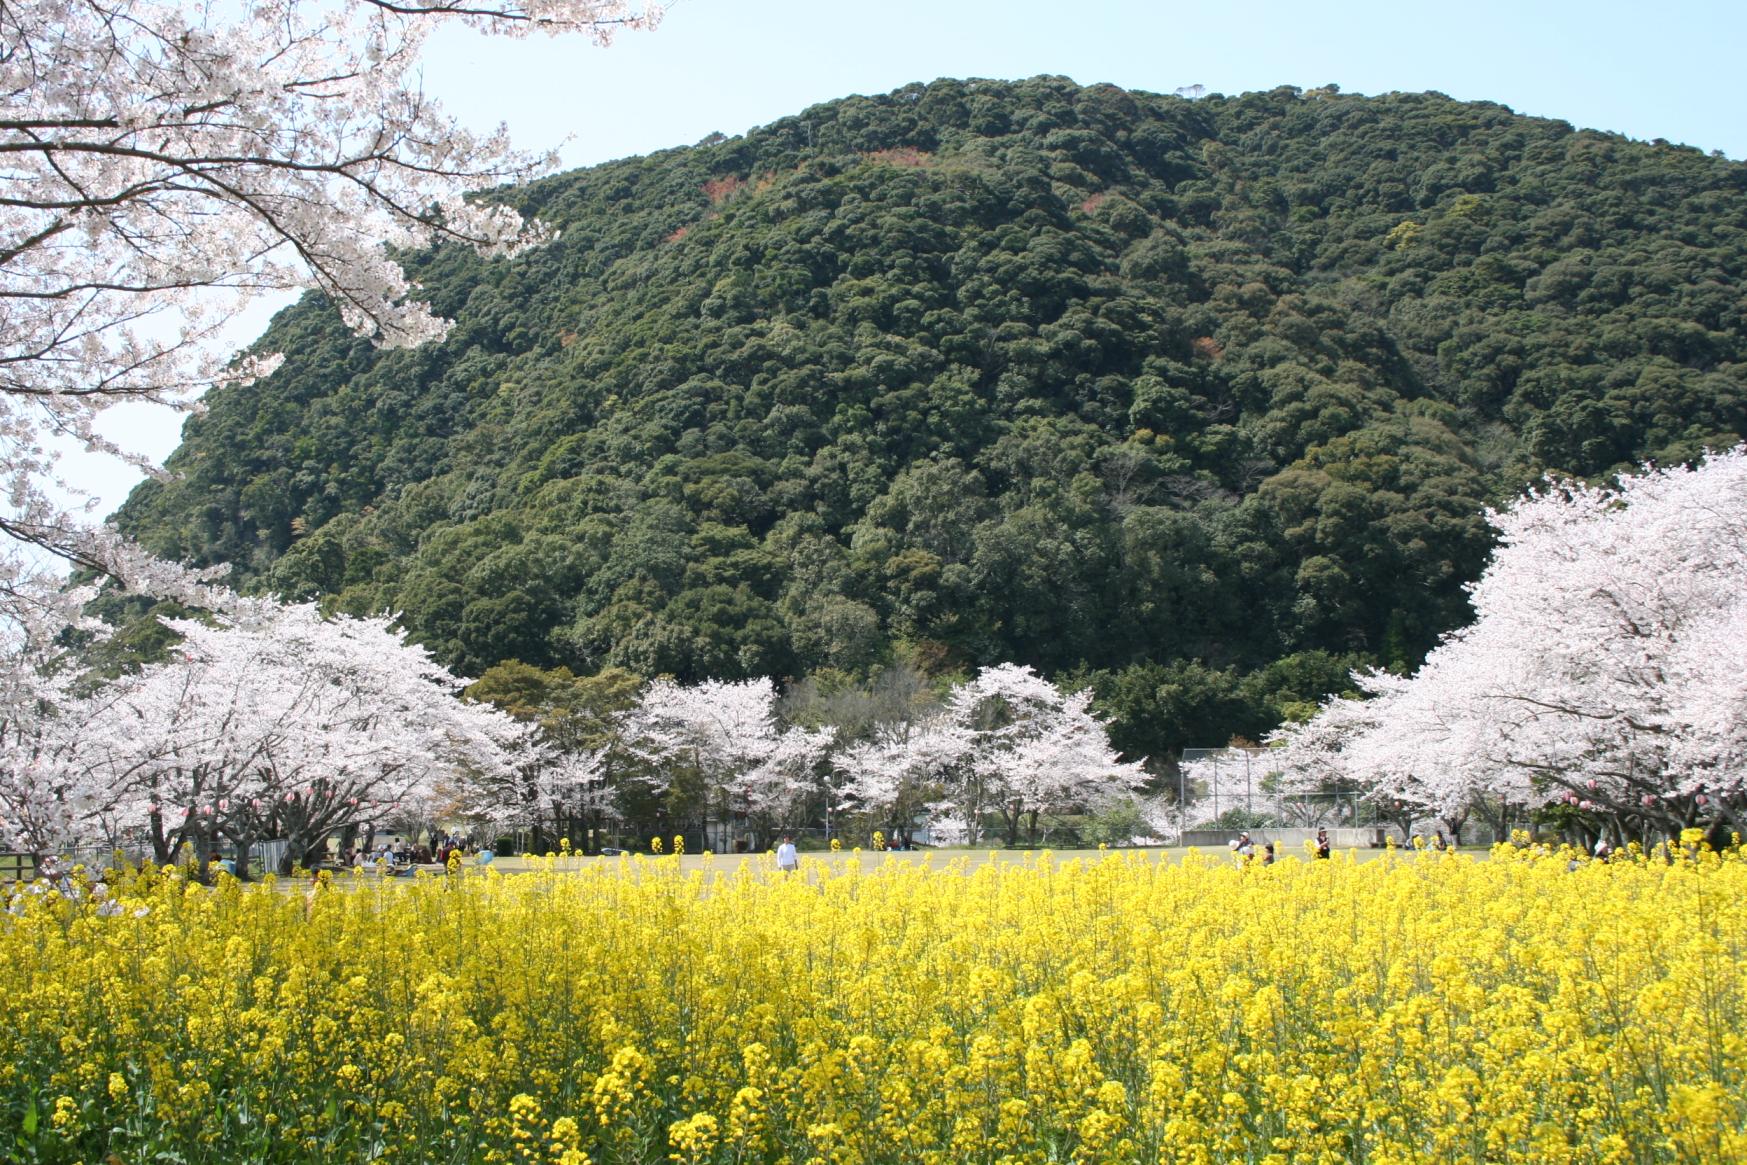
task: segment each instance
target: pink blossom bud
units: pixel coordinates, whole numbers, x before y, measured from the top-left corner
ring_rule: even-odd
[[[263,804],[259,798],[255,798],[251,800],[251,806],[253,810],[258,811],[262,810]]]
[[[359,800],[356,796],[348,799],[348,804],[355,807],[359,805]]]
[[[1586,782],[1586,786],[1589,791],[1593,792],[1597,789],[1598,785],[1597,781],[1595,779],[1591,779]]]
[[[1580,808],[1586,811],[1592,810],[1594,806],[1589,800],[1585,799],[1578,804]]]
[[[213,812],[212,806],[201,806],[199,809],[200,815],[205,816],[211,816]]]
[[[1652,795],[1646,794],[1641,797],[1641,802],[1644,807],[1653,807],[1656,802],[1656,798]]]
[[[221,811],[228,811],[230,807],[229,799],[222,799],[217,803],[217,808]]]
[[[1701,793],[1695,796],[1695,803],[1700,806],[1704,806],[1708,804],[1708,797],[1704,794]]]

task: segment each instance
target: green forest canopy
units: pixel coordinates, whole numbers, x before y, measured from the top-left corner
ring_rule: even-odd
[[[446,343],[408,352],[376,352],[316,296],[281,314],[260,343],[288,360],[264,382],[214,393],[169,462],[180,480],[140,485],[117,520],[159,554],[236,565],[239,584],[360,612],[390,609],[447,664],[475,676],[500,661],[696,677],[864,677],[896,657],[944,671],[1010,659],[1095,684],[1125,748],[1154,755],[1262,730],[1366,661],[1406,667],[1468,615],[1463,591],[1489,550],[1481,510],[1549,470],[1596,476],[1642,461],[1683,461],[1747,433],[1742,277],[1747,261],[1747,164],[1430,94],[1342,95],[1333,87],[1186,100],[1044,77],[1019,82],[947,81],[833,102],[740,136],[560,175],[504,196],[563,230],[556,244],[506,263],[447,248],[412,260],[437,310],[458,322]]]

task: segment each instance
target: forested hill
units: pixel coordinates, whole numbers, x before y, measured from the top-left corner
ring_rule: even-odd
[[[1113,701],[1125,683],[1157,700],[1217,677],[1280,701],[1313,697],[1356,658],[1408,663],[1466,615],[1462,589],[1488,551],[1481,510],[1548,468],[1592,476],[1639,460],[1682,460],[1747,432],[1747,341],[1743,334],[1747,164],[1422,93],[1366,97],[1293,89],[1192,101],[1041,77],[1023,82],[945,81],[823,105],[745,135],[558,176],[512,196],[564,232],[557,244],[508,263],[442,250],[416,263],[436,310],[459,321],[447,343],[411,352],[376,353],[317,299],[282,314],[262,342],[288,362],[262,384],[216,393],[170,462],[182,481],[141,485],[118,520],[159,553],[234,562],[247,585],[366,611],[392,609],[447,662],[473,674],[502,659],[692,677],[863,671],[898,652],[942,668],[1016,659],[1052,672],[1090,670]]]

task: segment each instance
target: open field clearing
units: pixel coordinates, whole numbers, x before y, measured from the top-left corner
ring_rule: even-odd
[[[1155,847],[1115,851],[1091,849],[1011,849],[927,848],[902,851],[843,850],[835,853],[803,852],[800,856],[801,870],[813,879],[839,872],[848,863],[866,874],[887,863],[938,870],[974,871],[985,865],[1032,865],[1046,852],[1055,863],[1119,856],[1131,861],[1180,862],[1193,852],[1212,863],[1237,860],[1224,848]],[[767,853],[747,854],[688,854],[655,858],[649,855],[559,858],[550,861],[554,871],[585,871],[597,863],[623,869],[634,863],[659,860],[671,865],[677,860],[680,869],[688,873],[695,870],[732,875],[744,867],[752,871],[775,871],[774,855]],[[503,874],[535,872],[548,868],[548,858],[532,855],[494,858],[490,865]],[[1367,848],[1348,851],[1355,861],[1369,861],[1389,851]],[[1281,857],[1307,855],[1282,846]],[[1484,858],[1488,850],[1476,848],[1465,852]]]
[[[422,879],[266,894],[228,880],[214,891],[158,873],[81,900],[26,894],[0,927],[0,1156],[23,1162],[517,1162],[985,1162],[1710,1161],[1747,1159],[1747,863],[1740,856],[1568,866],[1566,856],[1394,856],[1239,868],[1222,853],[1170,861],[1134,854],[974,862],[946,877],[926,854],[819,858],[791,877],[725,859],[586,861],[578,873]]]

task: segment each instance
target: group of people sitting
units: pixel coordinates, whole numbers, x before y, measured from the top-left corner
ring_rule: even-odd
[[[374,848],[361,847],[348,847],[340,851],[337,863],[343,868],[367,869],[381,864],[392,872],[410,871],[413,867],[431,864],[446,865],[452,855],[463,855],[473,852],[468,839],[440,836],[433,839],[432,845],[413,844],[401,839],[391,839]]]
[[[362,869],[385,862],[390,867],[431,862],[430,852],[422,847],[410,847],[404,842],[386,843],[373,849],[360,846],[356,848],[348,847],[341,851],[338,864],[343,867]]]
[[[1232,850],[1240,859],[1246,862],[1258,860],[1255,844],[1248,832],[1243,830],[1238,837],[1229,843]],[[1326,829],[1319,829],[1315,841],[1315,858],[1326,859],[1331,856],[1331,843]],[[1277,861],[1276,843],[1268,840],[1263,846],[1259,861],[1265,867],[1273,864]]]

